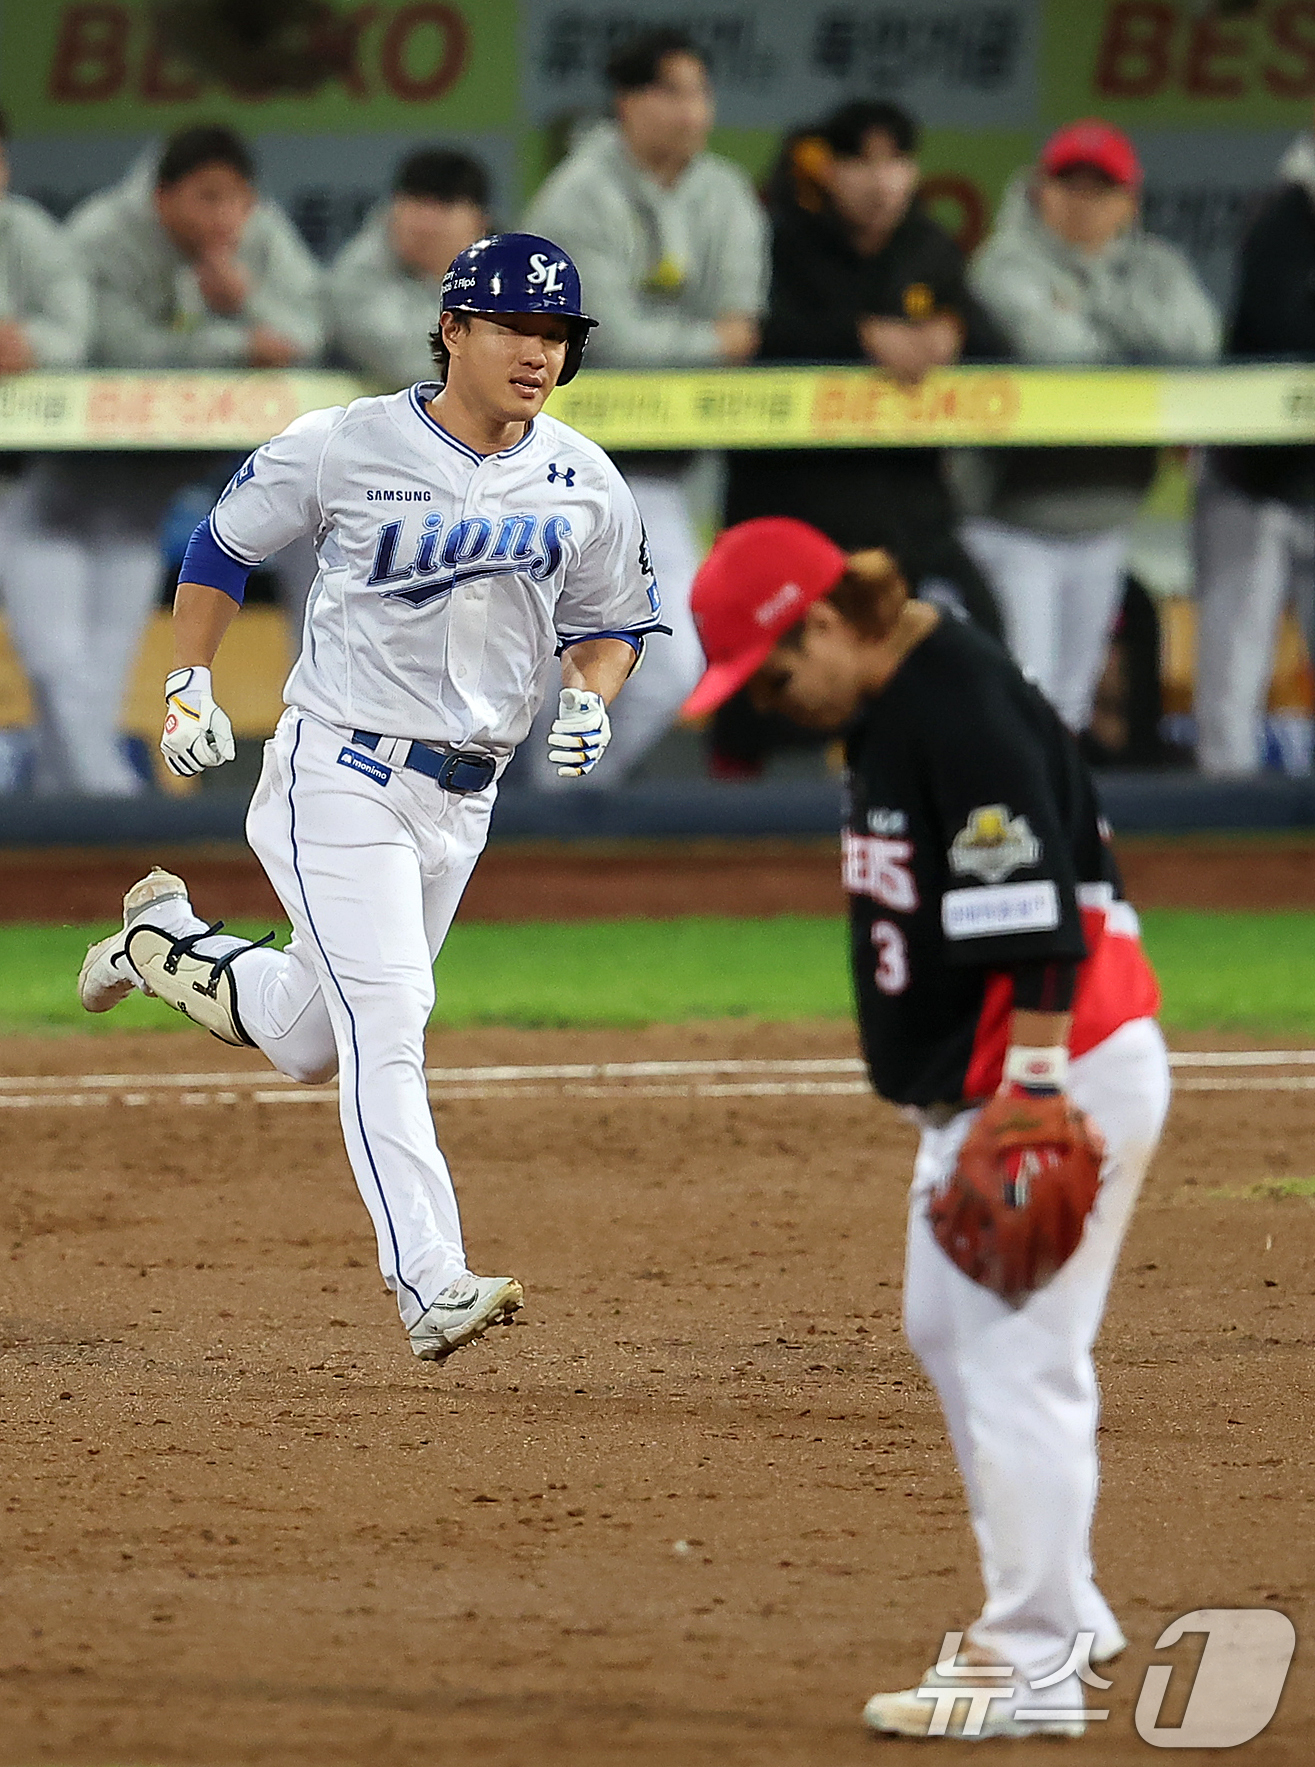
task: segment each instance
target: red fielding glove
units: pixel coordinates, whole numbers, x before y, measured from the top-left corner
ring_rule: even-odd
[[[954,1173],[930,1198],[929,1217],[936,1240],[959,1269],[1016,1307],[1058,1273],[1077,1247],[1098,1193],[1105,1146],[1093,1123],[1061,1091],[1031,1092],[1013,1084],[995,1095],[982,1110],[961,1147]]]

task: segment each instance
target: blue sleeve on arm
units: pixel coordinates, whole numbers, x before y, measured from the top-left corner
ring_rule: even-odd
[[[230,597],[240,605],[243,601],[247,579],[254,566],[244,564],[232,557],[217,541],[208,517],[196,527],[188,544],[179,574],[178,582],[194,582],[213,587]]]

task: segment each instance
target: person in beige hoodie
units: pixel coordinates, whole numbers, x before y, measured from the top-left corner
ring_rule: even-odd
[[[391,194],[374,209],[357,235],[344,246],[328,273],[328,305],[334,340],[351,364],[391,391],[434,378],[434,363],[428,339],[436,321],[443,278],[453,258],[491,230],[489,173],[477,159],[458,150],[435,146],[414,150],[396,167]]]
[[[589,347],[591,366],[622,368],[684,367],[743,363],[756,353],[769,276],[767,219],[748,177],[732,163],[705,150],[715,110],[705,62],[690,38],[675,30],[653,30],[622,45],[608,64],[616,117],[591,129],[533,198],[522,225],[563,245],[579,268],[586,307],[600,322]],[[689,592],[701,552],[689,506],[690,455],[622,454],[616,457],[642,513],[672,638],[648,658],[617,711],[610,753],[613,782],[663,735],[702,669],[702,653],[688,610]],[[544,766],[537,783],[550,788],[558,783]]]

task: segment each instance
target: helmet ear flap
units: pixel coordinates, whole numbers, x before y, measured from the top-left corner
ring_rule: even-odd
[[[577,323],[572,328],[572,335],[568,343],[563,368],[557,382],[558,387],[570,382],[578,372],[581,366],[591,327],[587,324]]]

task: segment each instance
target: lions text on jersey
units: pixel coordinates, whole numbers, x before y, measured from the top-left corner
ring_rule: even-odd
[[[579,433],[549,416],[537,416],[521,442],[484,457],[450,435],[427,411],[439,387],[423,383],[406,391],[304,415],[250,457],[233,479],[210,516],[210,535],[239,576],[301,534],[315,535],[319,567],[309,602],[303,649],[285,687],[285,701],[332,725],[506,756],[528,733],[559,643],[593,635],[639,634],[655,625],[660,603],[634,498],[608,456]]]

